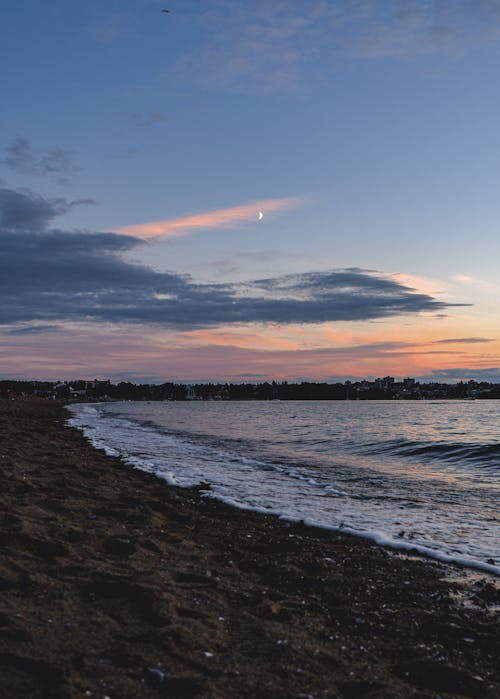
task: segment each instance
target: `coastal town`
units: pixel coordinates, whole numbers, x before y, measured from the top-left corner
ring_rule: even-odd
[[[398,380],[390,376],[373,380],[347,381],[342,383],[269,381],[258,383],[185,383],[167,382],[158,384],[136,383],[125,381],[114,383],[110,380],[38,381],[12,380],[0,380],[0,399],[23,399],[27,398],[54,399],[82,402],[124,400],[186,401],[215,400],[403,400],[500,399],[500,384],[471,380],[454,383],[420,382],[413,378]]]

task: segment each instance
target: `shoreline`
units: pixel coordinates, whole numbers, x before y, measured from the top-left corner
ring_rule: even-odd
[[[213,498],[230,507],[261,514],[274,516],[283,521],[296,524],[301,523],[310,527],[336,533],[342,533],[365,539],[390,550],[406,552],[410,556],[416,555],[492,576],[500,582],[500,565],[495,554],[481,559],[462,553],[454,554],[440,548],[394,536],[378,527],[367,529],[361,529],[348,525],[333,525],[328,522],[318,520],[306,515],[296,516],[284,510],[274,509],[263,506],[248,504],[229,495],[224,496],[212,489],[212,485],[208,481],[203,496]],[[169,486],[185,488],[186,486],[179,483],[175,474],[171,473],[166,474],[152,470],[137,457],[133,458],[120,454],[120,450],[107,444],[103,440],[92,436],[94,430],[88,427],[88,419],[85,412],[86,408],[98,407],[106,403],[81,403],[83,414],[75,404],[66,404],[71,418],[67,421],[69,425],[81,430],[95,448],[104,450],[106,454],[120,458],[125,464],[148,473],[153,473],[161,481]],[[199,485],[199,481],[190,483],[193,488]]]
[[[65,424],[69,414],[62,405],[40,401],[0,401],[2,536],[0,582],[0,694],[11,697],[175,697],[325,697],[389,699],[403,698],[500,697],[500,674],[497,665],[499,587],[484,574],[475,580],[452,580],[462,569],[430,559],[392,552],[363,539],[234,508],[200,494],[203,488],[178,489],[93,448],[80,431]]]

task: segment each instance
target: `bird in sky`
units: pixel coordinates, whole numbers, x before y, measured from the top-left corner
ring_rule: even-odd
[[[172,12],[168,9],[162,9],[161,12],[165,13],[169,13]]]

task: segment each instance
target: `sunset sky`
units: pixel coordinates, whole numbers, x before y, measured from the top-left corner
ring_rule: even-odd
[[[210,0],[100,0],[85,2],[25,0],[3,6],[0,34],[2,101],[0,116],[0,378],[65,379],[97,377],[140,382],[185,381],[341,380],[389,375],[443,381],[478,379],[500,381],[499,263],[500,246],[500,0]]]

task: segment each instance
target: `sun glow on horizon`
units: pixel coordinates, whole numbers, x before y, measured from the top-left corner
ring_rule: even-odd
[[[343,375],[355,380],[379,376],[416,377],[463,368],[463,375],[467,378],[486,369],[495,369],[500,351],[500,340],[488,333],[488,328],[450,318],[437,321],[422,318],[417,324],[401,326],[394,322],[378,322],[367,325],[348,323],[336,324],[273,326],[259,324],[189,330],[147,329],[147,349],[145,349],[145,328],[141,326],[115,326],[106,332],[90,323],[71,324],[66,333],[49,331],[23,335],[3,334],[0,354],[4,373],[14,376],[22,374],[33,378],[66,379],[107,376],[118,381],[137,373],[160,380],[205,380],[224,381],[254,376],[254,380],[296,380],[327,381]]]

